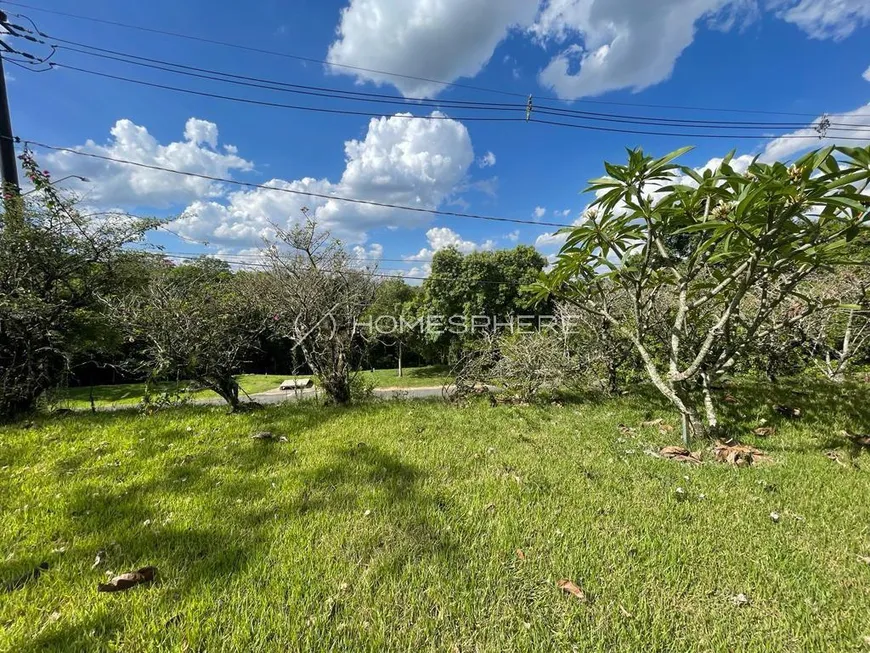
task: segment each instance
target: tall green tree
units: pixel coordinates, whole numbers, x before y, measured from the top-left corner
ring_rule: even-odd
[[[526,288],[535,281],[547,264],[546,259],[532,247],[522,245],[510,250],[486,251],[463,255],[453,247],[437,252],[433,258],[431,275],[424,283],[420,309],[422,314],[447,317],[462,316],[468,324],[474,315],[504,322],[521,315],[535,315],[549,311],[549,306],[536,305],[536,296]],[[474,334],[455,334],[448,329],[443,334],[433,334],[432,339],[445,351],[452,350],[456,356],[464,340]]]

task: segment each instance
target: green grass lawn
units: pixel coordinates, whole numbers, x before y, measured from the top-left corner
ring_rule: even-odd
[[[763,416],[779,427],[771,439],[747,439],[772,454],[773,463],[743,469],[711,463],[692,467],[648,456],[643,450],[675,442],[679,437],[641,424],[657,416],[678,424],[654,395],[541,407],[448,406],[436,401],[381,402],[341,410],[302,403],[229,416],[223,407],[186,407],[145,416],[130,412],[38,417],[29,427],[0,427],[0,651],[515,651],[861,651],[870,632],[870,566],[857,558],[870,555],[870,456],[862,452],[851,465],[848,451],[835,437],[842,428],[868,431],[867,387],[769,397],[756,386],[733,390],[740,403],[728,407],[750,426]],[[157,582],[117,594],[98,594],[95,587],[109,576],[147,565],[158,567]],[[769,406],[787,401],[804,409],[803,420],[780,421]],[[589,600],[582,602],[555,587],[561,578],[582,586]],[[16,590],[6,586],[44,561],[50,568]],[[287,443],[254,441],[250,434],[264,429],[287,437]],[[845,467],[824,456],[838,446]]]
[[[145,383],[140,383],[68,388],[58,391],[53,399],[58,407],[78,410],[90,408],[92,391],[95,406],[99,408],[140,404],[145,394]],[[378,388],[409,388],[441,385],[447,381],[447,368],[440,366],[425,367],[404,369],[403,377],[398,377],[398,369],[360,372],[360,377],[369,380]],[[251,375],[238,376],[241,389],[249,395],[276,390],[282,382],[294,375]],[[188,383],[166,382],[152,385],[152,394],[165,391],[186,390]],[[201,390],[192,392],[185,392],[185,396],[192,400],[207,399],[217,399],[217,395],[209,390]]]

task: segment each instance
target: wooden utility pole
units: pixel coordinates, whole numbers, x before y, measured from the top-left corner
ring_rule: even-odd
[[[7,94],[5,72],[3,66],[2,54],[0,54],[0,168],[2,168],[2,178],[5,186],[9,187],[16,192],[20,190],[12,127]],[[6,24],[7,20],[6,14],[0,10],[0,23]]]

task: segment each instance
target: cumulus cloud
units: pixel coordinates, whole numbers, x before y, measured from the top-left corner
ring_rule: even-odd
[[[520,235],[520,230],[514,230],[503,237],[508,241],[512,243],[518,243]]]
[[[556,248],[560,248],[565,242],[568,237],[564,234],[547,232],[538,236],[535,242],[535,247],[544,250]]]
[[[567,99],[598,95],[616,89],[628,88],[638,91],[669,78],[680,55],[693,41],[697,23],[703,19],[714,17],[727,6],[734,8],[736,0],[625,0],[617,3],[607,0],[550,0],[533,27],[533,33],[544,43],[562,43],[563,48],[540,73],[539,80],[542,85],[553,89],[561,97]]]
[[[813,38],[843,39],[870,20],[870,2],[861,0],[347,0],[327,60],[354,68],[331,67],[332,72],[353,75],[359,80],[393,85],[406,95],[435,95],[445,87],[427,80],[455,81],[461,77],[473,77],[484,68],[499,44],[514,30],[524,31],[553,54],[539,76],[539,81],[567,100],[623,89],[641,90],[669,78],[682,52],[692,43],[699,28],[711,28],[726,31],[753,20],[765,10],[794,25]],[[359,68],[393,72],[401,76],[367,71]]]
[[[458,233],[449,228],[443,227],[430,228],[426,233],[428,246],[423,248],[416,254],[403,256],[404,261],[422,263],[404,273],[408,276],[428,276],[431,272],[431,260],[435,253],[451,247],[466,255],[478,251],[490,251],[495,249],[495,242],[489,239],[481,243],[463,239]]]
[[[443,85],[418,80],[411,77],[450,81],[463,77],[474,77],[489,61],[496,47],[513,27],[529,27],[534,20],[537,10],[537,1],[531,0],[352,0],[342,11],[336,39],[329,48],[327,59],[331,63],[397,73],[406,77],[335,67],[331,69],[334,73],[353,74],[359,79],[381,84],[392,84],[406,96],[431,96],[443,90]]]
[[[365,138],[345,142],[345,169],[340,180],[305,178],[291,181],[274,179],[263,185],[286,191],[255,189],[234,192],[219,200],[200,200],[191,204],[176,223],[179,233],[190,238],[240,246],[255,244],[273,236],[273,223],[286,227],[302,219],[302,208],[306,207],[322,226],[331,230],[333,234],[351,243],[364,242],[368,230],[384,226],[419,226],[430,221],[432,215],[363,204],[353,204],[325,198],[314,198],[300,193],[348,197],[381,203],[428,209],[438,208],[464,182],[468,170],[474,161],[473,147],[467,129],[459,122],[450,119],[428,120],[408,120],[405,113],[371,120]]]
[[[865,72],[864,71],[863,77],[866,81],[870,82],[870,68],[869,66]]]
[[[534,209],[533,214],[534,218],[538,220],[542,219],[546,215],[547,209],[539,206]]]
[[[491,167],[495,165],[497,161],[496,156],[493,152],[489,151],[484,156],[479,159],[478,163],[479,167],[484,168]]]
[[[775,9],[778,16],[787,22],[794,24],[813,38],[840,40],[849,36],[857,29],[870,22],[870,2],[862,0],[771,0],[770,6]]]
[[[225,190],[222,185],[208,180],[89,158],[67,152],[53,152],[45,157],[46,164],[57,178],[73,174],[87,177],[93,184],[72,181],[73,189],[84,194],[89,202],[105,205],[130,205],[160,208],[183,204],[199,198],[220,195]],[[89,140],[83,145],[70,148],[77,151],[218,177],[229,177],[233,171],[249,171],[253,169],[253,163],[238,156],[231,146],[223,152],[218,151],[218,127],[213,123],[195,118],[187,120],[184,132],[184,140],[162,145],[148,131],[146,127],[137,125],[127,119],[118,120],[112,128],[110,140],[105,145]]]

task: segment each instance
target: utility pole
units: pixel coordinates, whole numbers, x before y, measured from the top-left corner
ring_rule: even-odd
[[[0,54],[0,168],[2,168],[2,176],[4,184],[13,188],[16,193],[20,190],[17,165],[6,85],[5,72],[3,67],[2,54]],[[0,23],[4,24],[8,21],[5,12],[0,11]]]

